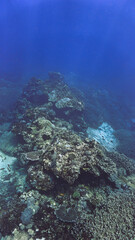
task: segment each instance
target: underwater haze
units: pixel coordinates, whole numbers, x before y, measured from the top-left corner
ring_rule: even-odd
[[[135,240],[135,132],[135,1],[131,0],[0,0],[0,240]]]
[[[80,76],[80,80],[87,85],[93,81],[99,84],[117,92],[123,92],[129,96],[135,97],[135,70],[134,66],[135,58],[135,49],[134,45],[135,37],[135,5],[134,1],[120,0],[119,1],[113,0],[77,0],[28,0],[1,0],[0,7],[0,27],[1,31],[0,48],[0,60],[1,68],[0,73],[2,77],[5,74],[10,76],[14,79],[18,75],[17,79],[12,81],[23,81],[23,79],[33,76],[44,76],[45,73],[51,70],[58,71],[65,73],[73,72]]]

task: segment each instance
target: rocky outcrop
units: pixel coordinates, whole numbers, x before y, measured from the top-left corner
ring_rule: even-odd
[[[35,166],[30,166],[28,170],[28,177],[27,175],[28,180],[33,188],[38,190],[45,191],[52,189],[55,185],[55,182],[53,177],[49,174],[45,173],[42,166],[41,165],[37,165]]]
[[[6,209],[1,203],[2,209],[0,216],[0,239],[3,235],[6,239],[44,239],[52,240],[61,239],[123,239],[123,235],[126,239],[132,239],[134,236],[134,226],[133,222],[134,218],[135,180],[135,166],[132,160],[123,155],[116,152],[109,152],[95,140],[86,138],[86,133],[87,125],[84,120],[84,104],[64,82],[64,77],[59,73],[49,73],[49,78],[46,82],[33,78],[24,89],[22,95],[16,105],[16,109],[14,113],[15,118],[12,127],[12,131],[18,143],[14,151],[21,166],[17,166],[24,176],[23,169],[27,171],[26,176],[27,182],[22,190],[20,188],[22,185],[20,174],[16,175],[17,182],[16,187],[16,199],[13,203],[11,195],[7,202]],[[111,135],[108,135],[108,145]],[[17,172],[15,168],[13,175]],[[9,174],[12,174],[10,167]],[[101,131],[101,138],[103,131]]]
[[[19,100],[17,104],[17,110],[19,114],[23,113],[27,110],[33,107],[40,106],[44,106],[44,108],[49,108],[50,106],[52,110],[53,110],[55,115],[56,113],[58,116],[61,112],[60,110],[62,109],[63,116],[71,115],[71,113],[77,112],[81,113],[84,109],[84,103],[76,98],[73,94],[71,90],[68,86],[64,81],[64,76],[59,73],[49,73],[49,79],[45,81],[42,81],[38,79],[34,78],[32,78],[28,84],[26,86],[23,91],[22,96]],[[47,113],[47,109],[46,109],[46,113]]]
[[[44,169],[48,170],[53,172],[56,177],[60,177],[62,178],[70,184],[73,184],[76,179],[78,179],[79,175],[80,175],[81,171],[89,173],[95,176],[96,177],[102,176],[102,174],[105,174],[109,176],[116,173],[116,167],[114,163],[109,158],[104,155],[100,146],[96,141],[90,141],[87,139],[83,142],[77,135],[67,131],[62,132],[59,136],[57,135],[56,141],[53,142],[53,145],[49,146],[43,154],[43,161]]]
[[[74,125],[76,125],[77,119],[83,118],[83,112],[84,106],[82,102],[75,97],[69,87],[63,81],[64,77],[59,73],[49,73],[49,80],[43,82],[34,78],[27,85],[24,90],[22,96],[17,104],[16,111],[16,122],[13,124],[12,131],[18,136],[19,142],[16,152],[22,163],[28,165],[28,180],[35,189],[47,191],[54,187],[54,177],[56,183],[58,178],[62,179],[69,184],[73,184],[78,178],[83,171],[97,178],[104,176],[109,178],[117,172],[115,163],[105,154],[99,144],[95,141],[90,141],[89,139],[81,138],[78,134],[74,132]],[[85,124],[84,119],[82,124]],[[66,120],[68,115],[68,121]],[[75,120],[74,117],[74,112],[75,114]]]

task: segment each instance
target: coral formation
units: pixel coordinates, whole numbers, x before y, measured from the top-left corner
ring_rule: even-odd
[[[81,171],[81,170],[85,172],[89,173],[97,177],[102,175],[103,174],[110,175],[108,176],[115,174],[116,172],[116,168],[114,163],[107,157],[103,154],[101,149],[98,143],[94,141],[90,141],[87,139],[86,141],[82,141],[78,136],[67,131],[64,131],[59,137],[57,134],[57,140],[53,142],[53,146],[48,147],[46,151],[44,152],[43,157],[43,163],[44,167],[46,170],[50,170],[54,173],[56,177],[61,177],[66,181],[71,184],[75,183],[74,182],[78,177]]]
[[[14,119],[12,122],[12,136],[16,138],[16,144],[12,153],[17,158],[20,169],[24,169],[27,171],[26,186],[22,192],[17,185],[14,200],[15,201],[8,202],[7,209],[5,207],[5,199],[1,200],[3,202],[0,213],[0,236],[3,240],[10,239],[29,239],[33,240],[40,239],[57,240],[55,239],[76,240],[88,240],[93,239],[97,240],[120,239],[124,240],[129,239],[134,239],[135,232],[134,227],[135,175],[135,165],[133,160],[115,151],[111,152],[112,148],[116,147],[116,143],[113,130],[108,124],[102,124],[99,130],[102,136],[104,130],[110,134],[106,135],[112,143],[102,146],[96,140],[87,138],[87,124],[85,121],[85,107],[81,97],[79,100],[79,94],[68,87],[64,80],[64,76],[56,72],[50,72],[48,80],[44,81],[34,78],[31,79],[24,89],[17,103],[14,112]],[[15,175],[22,184],[21,175],[19,176],[16,171]],[[11,209],[8,211],[10,205]]]
[[[38,165],[36,166],[30,166],[28,170],[28,180],[30,183],[35,189],[44,191],[52,189],[55,185],[55,183],[53,177],[49,174],[45,173],[42,166]]]
[[[71,208],[67,208],[64,206],[60,206],[59,209],[58,208],[55,212],[57,218],[64,222],[71,222],[69,223],[73,222],[76,222],[77,218],[77,211],[75,209]]]

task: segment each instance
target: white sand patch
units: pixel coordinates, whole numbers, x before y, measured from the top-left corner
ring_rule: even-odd
[[[0,151],[0,181],[2,181],[2,180],[5,176],[10,174],[13,173],[14,169],[13,171],[13,165],[17,160],[16,158],[9,156]]]
[[[104,122],[98,129],[95,129],[88,127],[87,131],[88,137],[88,138],[92,140],[93,139],[94,139],[106,148],[106,150],[111,151],[109,152],[114,151],[115,151],[119,143],[115,136],[114,135],[115,131],[108,123]]]
[[[4,198],[9,198],[16,192],[24,192],[26,184],[26,174],[23,168],[18,168],[18,164],[17,159],[11,156],[9,156],[0,151],[0,195]]]

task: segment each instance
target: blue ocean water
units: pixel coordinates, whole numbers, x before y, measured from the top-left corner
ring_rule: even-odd
[[[134,1],[98,0],[83,0],[53,0],[55,1],[33,0],[26,1],[18,0],[2,0],[0,4],[0,28],[1,32],[0,47],[1,54],[0,59],[1,68],[0,72],[1,76],[8,75],[13,78],[13,81],[23,81],[24,78],[35,75],[40,76],[44,76],[47,72],[52,70],[64,73],[74,72],[80,76],[80,82],[90,85],[92,81],[96,82],[100,85],[115,91],[122,92],[134,97],[135,77],[134,63],[135,59],[135,50],[134,46],[135,32],[135,5]]]
[[[83,240],[135,239],[134,225],[135,179],[135,52],[135,0],[0,0],[0,7],[0,240],[20,239]]]

